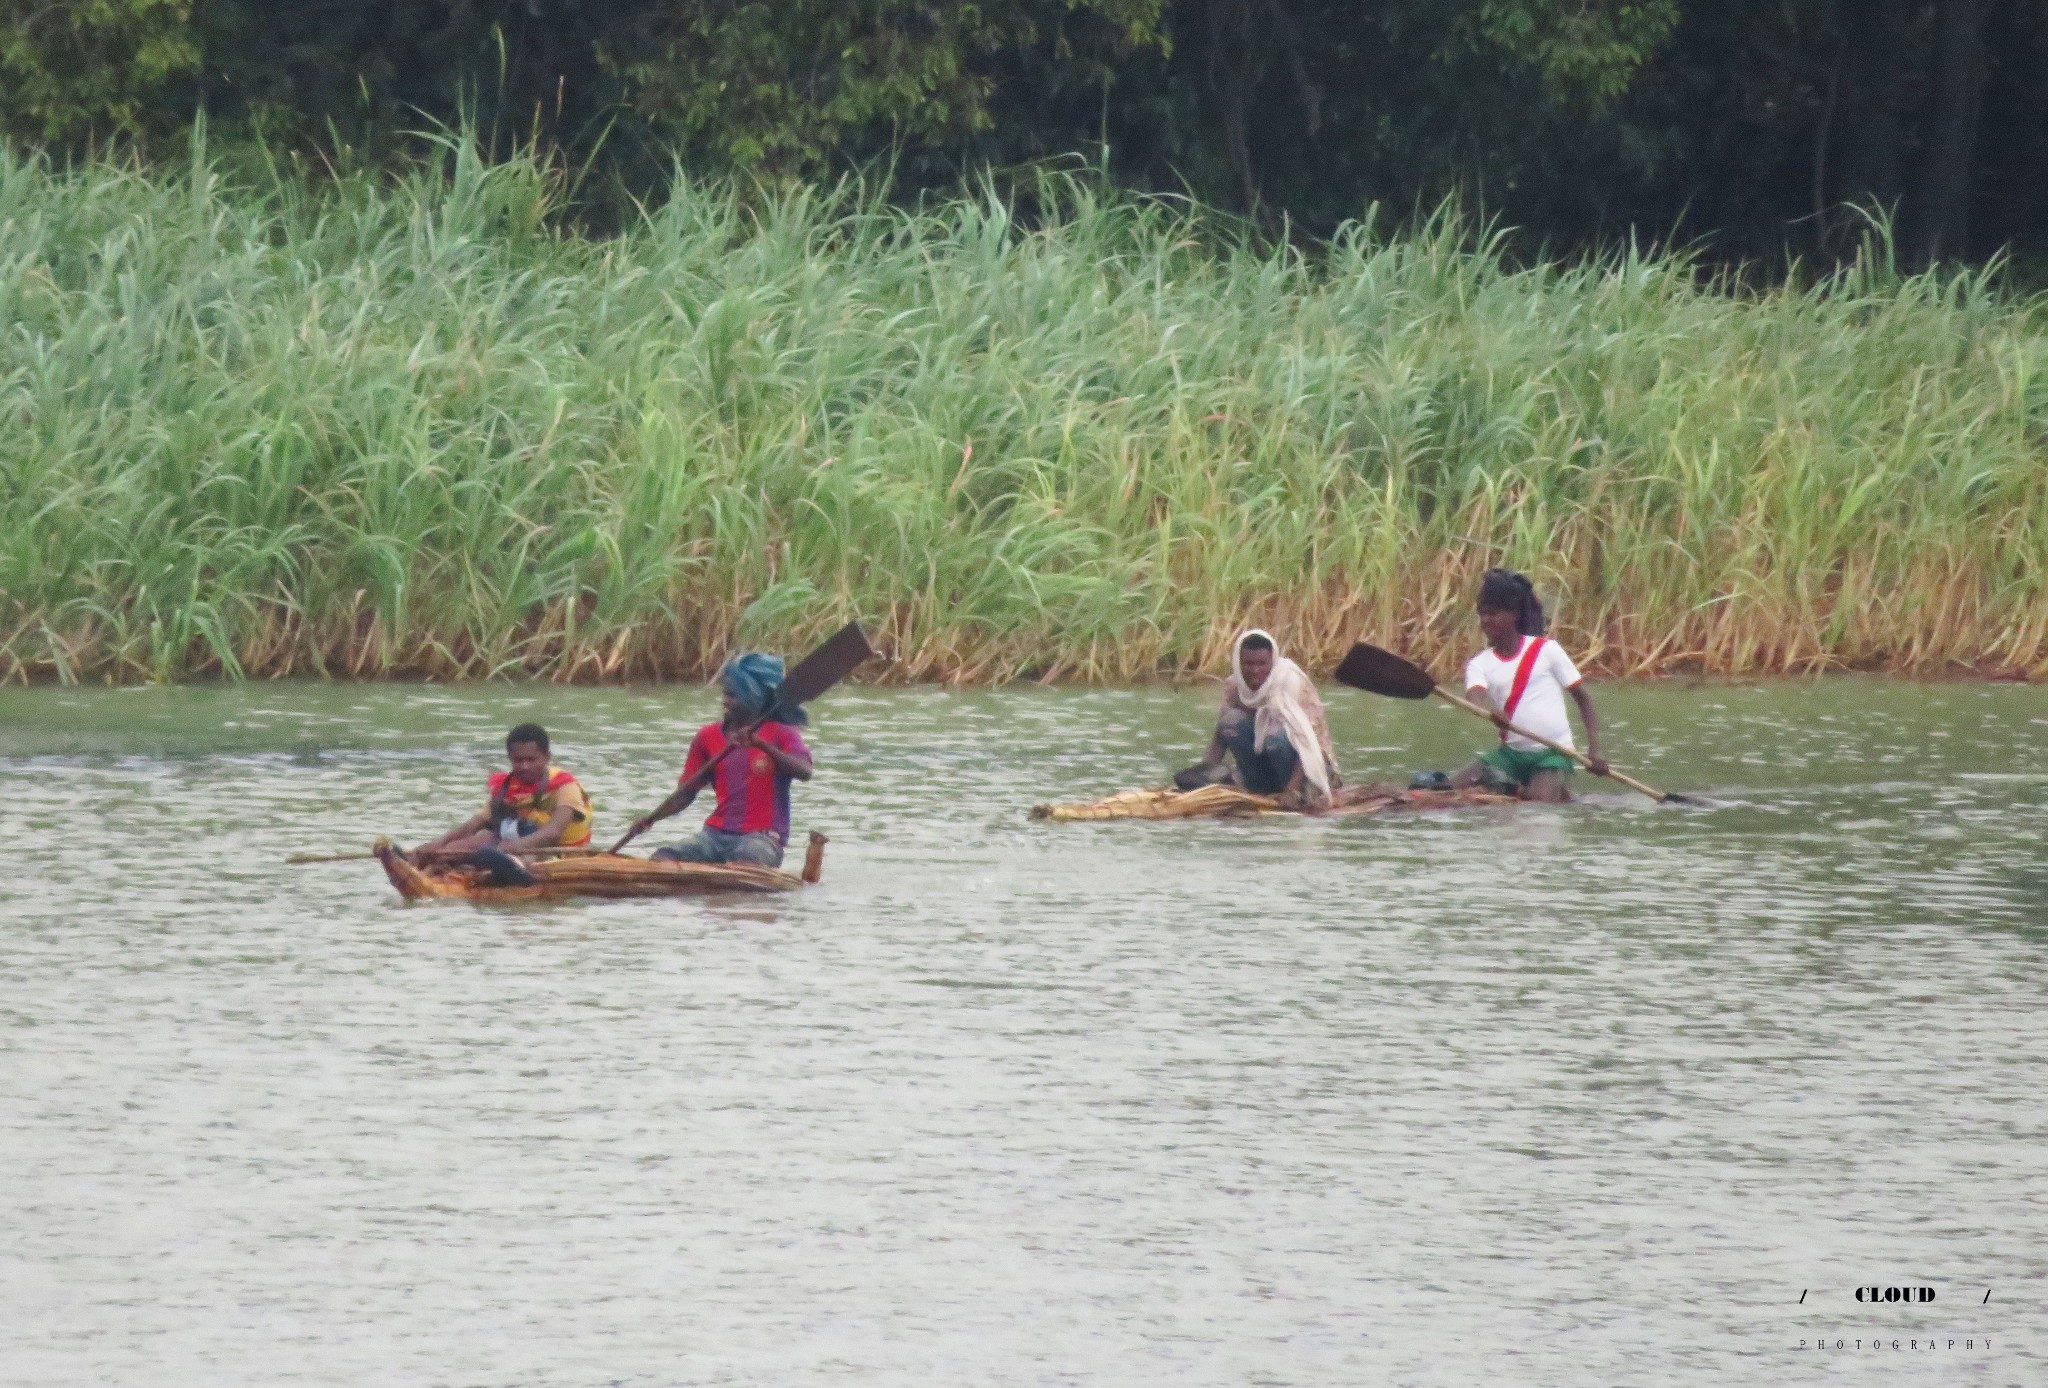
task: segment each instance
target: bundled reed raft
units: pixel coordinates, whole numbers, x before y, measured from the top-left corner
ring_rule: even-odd
[[[1069,821],[1128,819],[1168,820],[1194,818],[1230,818],[1305,813],[1271,796],[1252,794],[1230,786],[1214,785],[1184,792],[1169,788],[1128,790],[1085,804],[1040,804],[1029,811],[1032,820]],[[1357,815],[1396,811],[1442,809],[1476,805],[1516,803],[1516,797],[1478,790],[1416,790],[1369,783],[1339,789],[1327,815]]]
[[[388,839],[378,839],[373,849],[393,887],[407,900],[456,898],[489,903],[509,903],[581,897],[611,899],[665,897],[736,891],[756,893],[788,892],[820,879],[825,835],[812,832],[802,875],[756,865],[679,863],[606,854],[557,858],[530,865],[536,884],[529,886],[494,886],[486,883],[481,869],[457,864],[417,866],[402,855]]]

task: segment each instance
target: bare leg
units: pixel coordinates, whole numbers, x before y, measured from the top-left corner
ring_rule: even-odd
[[[1305,774],[1298,760],[1286,783],[1275,797],[1283,804],[1294,808],[1304,808],[1308,803],[1308,794],[1306,788]]]
[[[1453,789],[1465,789],[1478,785],[1485,779],[1488,769],[1484,763],[1476,761],[1451,776],[1450,784]]]
[[[1546,768],[1535,771],[1521,793],[1524,800],[1547,803],[1565,803],[1571,799],[1567,784],[1565,773],[1553,768]]]

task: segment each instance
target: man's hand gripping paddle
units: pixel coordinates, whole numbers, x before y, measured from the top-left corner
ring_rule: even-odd
[[[748,732],[768,722],[783,720],[798,707],[815,699],[876,654],[857,623],[849,623],[788,671],[768,712],[745,727]],[[687,798],[692,797],[709,785],[723,756],[709,760],[677,792]],[[607,851],[616,855],[643,831],[639,821]],[[735,748],[728,744],[727,755]]]
[[[1423,668],[1387,650],[1362,642],[1355,644],[1334,673],[1337,681],[1351,687],[1393,698],[1421,700],[1434,696],[1491,724],[1494,715],[1479,706],[1440,687]],[[1703,802],[1683,795],[1661,791],[1610,767],[1608,776],[1661,803],[1696,805]],[[1506,730],[1564,755],[1591,770],[1591,763],[1581,753],[1509,723]]]

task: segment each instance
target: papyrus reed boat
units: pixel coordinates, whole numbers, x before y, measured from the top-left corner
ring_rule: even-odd
[[[1169,788],[1128,790],[1088,803],[1037,805],[1030,812],[1030,819],[1059,821],[1131,819],[1169,820],[1193,818],[1231,818],[1304,813],[1273,796],[1252,794],[1231,786],[1215,785],[1184,792]],[[1371,783],[1339,789],[1326,815],[1338,816],[1518,803],[1516,797],[1476,789],[1450,790],[1405,789]]]
[[[484,882],[482,869],[453,864],[419,867],[403,857],[388,839],[378,839],[373,849],[394,888],[407,900],[451,898],[490,903],[510,903],[575,898],[650,898],[729,892],[771,893],[792,891],[820,879],[825,835],[811,833],[802,874],[753,865],[680,863],[606,854],[558,857],[531,865],[536,882],[529,886],[492,886]]]

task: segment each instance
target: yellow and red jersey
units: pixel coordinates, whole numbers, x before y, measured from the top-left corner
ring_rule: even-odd
[[[516,781],[510,771],[495,772],[489,779],[489,817],[502,837],[516,837],[536,832],[547,824],[559,807],[566,806],[572,811],[570,821],[559,841],[562,846],[572,847],[587,844],[591,836],[591,806],[586,794],[573,775],[550,764],[541,782]],[[515,833],[506,834],[506,820],[516,820]]]

